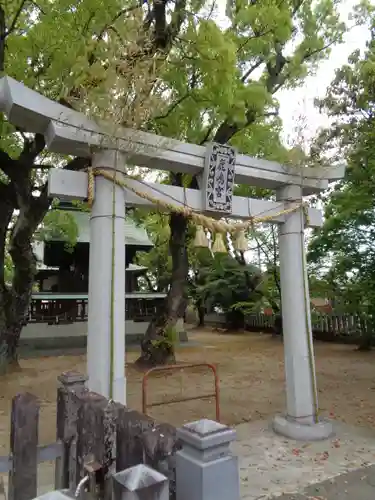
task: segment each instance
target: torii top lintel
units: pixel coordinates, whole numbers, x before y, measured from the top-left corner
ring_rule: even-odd
[[[53,152],[84,157],[91,157],[93,149],[100,148],[110,149],[115,148],[129,154],[127,162],[140,166],[195,175],[203,172],[206,154],[205,146],[194,145],[144,132],[121,128],[111,130],[108,124],[99,124],[82,114],[57,103],[28,88],[21,83],[8,76],[4,76],[0,81],[0,111],[4,112],[13,125],[22,127],[30,132],[44,134],[48,149]],[[329,183],[341,179],[344,175],[345,167],[341,166],[328,169],[312,168],[303,168],[303,177],[300,168],[287,167],[275,162],[239,154],[236,158],[235,182],[272,189],[276,189],[285,185],[302,185],[304,196],[327,189]]]

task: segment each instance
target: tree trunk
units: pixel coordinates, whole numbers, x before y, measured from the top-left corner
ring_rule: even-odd
[[[3,177],[0,181],[0,372],[5,372],[9,366],[18,365],[17,352],[22,328],[27,323],[29,307],[36,270],[36,261],[32,249],[32,243],[35,232],[49,209],[50,203],[47,183],[36,186],[34,163],[45,147],[45,141],[43,135],[35,134],[34,139],[24,138],[24,147],[17,160],[12,158],[0,148],[0,172],[7,177],[9,182],[4,182]],[[12,283],[6,283],[4,270],[6,253],[6,247],[9,251],[13,265],[13,274]],[[88,162],[87,158],[74,158],[64,168],[79,170],[87,166]]]
[[[8,368],[13,368],[18,366],[18,354],[17,354],[21,332],[24,325],[27,324],[28,310],[31,299],[33,283],[36,270],[36,264],[35,257],[32,250],[32,238],[36,227],[48,209],[49,204],[46,202],[45,209],[41,210],[39,204],[36,211],[30,204],[27,214],[21,211],[12,232],[10,240],[9,250],[14,266],[12,287],[8,289],[4,283],[0,296],[0,305],[2,312],[0,323],[0,373],[6,372]]]
[[[275,318],[273,330],[273,335],[278,336],[280,335],[282,338],[283,334],[282,317],[283,316],[279,313],[275,315]]]
[[[17,353],[21,331],[27,320],[28,313],[36,267],[35,257],[32,250],[32,241],[34,233],[44,217],[49,207],[50,201],[47,195],[46,185],[38,198],[32,195],[33,186],[31,182],[32,172],[24,163],[5,158],[1,164],[1,168],[12,181],[7,184],[1,184],[0,191],[0,264],[2,268],[0,279],[0,373],[4,373],[10,368],[18,366],[18,358]],[[12,283],[6,283],[4,270],[6,251],[7,246],[13,265],[13,272]],[[36,155],[44,146],[44,140],[31,152]],[[26,158],[21,156],[27,154],[28,148],[20,155],[26,163]],[[13,214],[15,218],[14,223],[11,228],[11,222]],[[14,214],[14,210],[18,210],[18,215]],[[27,148],[31,147],[29,143]]]
[[[367,321],[362,319],[360,320],[361,332],[360,341],[358,346],[358,350],[361,351],[370,351],[372,348],[374,332],[373,323],[372,321]]]
[[[233,310],[228,311],[225,316],[226,322],[226,326],[228,330],[233,330],[235,331],[240,330],[244,330],[245,326],[245,317],[242,311],[233,309]]]
[[[188,270],[188,259],[186,239],[188,222],[186,218],[180,214],[172,213],[170,217],[170,227],[171,231],[169,247],[172,258],[172,270],[171,285],[162,309],[158,314],[153,317],[141,342],[141,355],[135,363],[145,366],[152,366],[170,363],[175,361],[174,346],[177,319],[183,318],[187,304],[187,295],[186,290]]]
[[[17,350],[19,339],[19,334],[17,338],[17,332],[13,330],[16,325],[12,328],[10,319],[11,313],[11,306],[10,302],[11,298],[9,293],[3,285],[0,294],[0,305],[1,309],[0,322],[0,375],[4,374],[10,368],[18,366],[17,354]]]
[[[2,324],[0,327],[0,375],[3,375],[9,371],[11,371],[19,369],[18,357],[18,353],[19,341],[23,323],[22,319],[18,321],[15,321],[13,325]]]
[[[13,315],[13,303],[11,291],[7,287],[5,281],[5,266],[6,244],[8,229],[13,213],[15,200],[13,190],[10,185],[0,184],[0,211],[1,215],[0,226],[0,374],[4,374],[10,367],[18,366],[17,355],[17,350],[20,332],[17,332],[17,324]]]
[[[18,350],[20,335],[23,327],[27,322],[28,309],[30,301],[32,289],[32,280],[30,281],[18,282],[17,292],[13,289],[8,289],[3,286],[0,295],[0,306],[1,310],[0,323],[0,374],[3,374],[10,369],[18,368]],[[15,268],[15,275],[17,273]]]
[[[198,317],[198,327],[204,327],[205,325],[205,305],[203,304],[198,303],[196,309],[197,309]]]

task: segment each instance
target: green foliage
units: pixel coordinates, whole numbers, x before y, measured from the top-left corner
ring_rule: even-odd
[[[11,284],[13,276],[13,265],[12,260],[8,252],[6,252],[4,266],[4,280],[7,285]]]
[[[336,4],[330,0],[295,2],[291,1],[281,2],[271,0],[266,2],[248,3],[240,1],[228,2],[226,12],[229,17],[229,26],[222,30],[214,20],[214,14],[207,19],[188,14],[184,31],[171,52],[169,64],[165,66],[162,76],[173,98],[171,104],[166,106],[166,112],[155,120],[154,128],[163,135],[180,137],[194,143],[199,143],[212,138],[220,139],[222,130],[219,126],[226,122],[234,132],[228,137],[234,145],[244,152],[279,160],[286,153],[279,139],[281,124],[277,115],[278,103],[273,94],[283,86],[293,87],[300,84],[307,74],[313,73],[321,60],[327,57],[332,44],[340,43],[346,28],[339,20]]]
[[[322,155],[332,156],[331,151],[335,151],[335,159],[340,153],[347,164],[346,178],[336,185],[326,201],[324,226],[320,231],[316,231],[309,249],[309,258],[310,264],[317,274],[327,293],[334,297],[336,307],[342,311],[360,314],[374,323],[373,305],[375,298],[375,255],[374,251],[375,231],[375,91],[375,40],[373,32],[364,57],[357,53],[351,56],[348,64],[338,71],[325,99],[319,103],[334,119],[334,126],[321,134],[317,141],[316,147],[323,148]]]
[[[283,87],[294,87],[302,83],[306,75],[313,73],[321,60],[326,58],[332,45],[341,42],[345,28],[339,19],[340,2],[322,0],[249,2],[228,0],[226,28],[219,22],[215,2],[198,0],[140,4],[131,0],[82,0],[78,2],[63,0],[28,2],[8,0],[4,6],[6,28],[10,28],[5,43],[5,72],[45,96],[72,106],[97,119],[106,119],[115,134],[119,125],[145,129],[198,144],[213,140],[225,143],[230,142],[242,152],[287,162],[289,153],[280,140],[281,123],[275,94]],[[13,129],[2,116],[0,122],[0,147],[11,166],[1,163],[0,186],[15,184],[11,174],[20,167],[26,173],[22,183],[26,190],[17,185],[16,198],[22,202],[14,205],[14,213],[20,213],[20,220],[25,220],[26,212],[41,210],[41,199],[46,212],[48,205],[45,187],[47,178],[45,168],[64,167],[75,159],[47,154],[44,148],[35,149],[35,136]],[[157,290],[166,290],[170,282],[171,271],[168,219],[166,215],[144,213],[135,210],[134,218],[145,224],[156,246],[149,254],[138,255],[138,261],[150,269],[150,281]],[[76,239],[76,230],[67,217],[51,211],[39,229],[43,209],[28,236],[28,244],[37,228],[44,235],[57,235],[70,244]],[[254,273],[238,269],[234,259],[226,261],[226,275],[215,257],[214,276],[229,279],[233,294],[236,286],[227,273],[232,272],[242,288],[245,275],[253,283]],[[190,248],[195,228],[189,227],[187,242],[191,269],[196,273],[202,256]],[[371,7],[363,2],[356,14],[361,23]],[[252,300],[244,291],[237,294],[234,303]],[[189,186],[193,180],[187,175],[177,181],[177,175],[174,182]],[[229,308],[229,299],[223,296],[219,299]],[[26,152],[30,160],[26,167],[24,160]],[[257,190],[256,195],[271,195]],[[1,245],[6,246],[6,237]]]
[[[170,325],[166,325],[168,326],[165,328],[163,337],[159,339],[155,339],[151,341],[153,347],[158,348],[156,347],[161,347],[168,350],[169,349],[173,348],[176,343],[178,339],[178,335],[177,330],[174,326]]]
[[[7,50],[4,69],[7,73],[50,98],[56,100],[64,99],[85,112],[97,117],[110,119],[111,123],[124,123],[140,126],[144,117],[139,105],[141,100],[149,106],[149,110],[156,106],[155,96],[150,94],[149,80],[153,73],[154,57],[139,57],[136,64],[128,64],[123,55],[127,52],[136,52],[140,29],[142,25],[142,7],[129,1],[124,3],[118,0],[83,0],[78,3],[62,0],[51,2],[42,0],[37,4],[26,2],[17,23],[17,29],[13,30],[7,38]],[[11,26],[20,2],[11,0],[7,3],[5,13],[7,26]],[[146,33],[142,42],[147,43],[148,37]]]
[[[73,251],[74,247],[77,242],[79,228],[78,228],[74,217],[71,212],[57,209],[50,209],[46,215],[41,226],[36,235],[36,239],[40,241],[57,240],[64,241],[66,250],[69,251]]]
[[[149,252],[138,252],[136,258],[137,264],[144,266],[148,268],[148,275],[149,281],[157,292],[165,292],[170,284],[172,265],[171,257],[169,254],[169,241],[170,231],[167,216],[163,214],[146,212],[141,210],[134,210],[131,215],[134,222],[143,226],[148,233],[154,245],[154,246]]]
[[[262,281],[262,277],[260,271],[255,266],[241,262],[227,254],[215,254],[211,262],[211,266],[206,271],[205,284],[198,285],[196,293],[205,302],[209,308],[219,307],[226,315],[235,309],[235,311],[247,309],[263,296],[260,287]]]

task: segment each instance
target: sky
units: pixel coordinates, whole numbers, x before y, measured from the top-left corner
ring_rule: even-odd
[[[293,90],[283,90],[276,94],[280,104],[280,113],[283,123],[283,131],[282,138],[285,143],[290,145],[297,134],[295,125],[299,117],[303,117],[307,126],[304,132],[306,144],[315,136],[318,129],[329,125],[329,121],[328,116],[320,112],[314,105],[314,99],[325,95],[328,87],[335,76],[335,70],[347,63],[348,56],[357,49],[365,50],[366,41],[369,39],[369,31],[361,27],[354,27],[346,35],[344,39],[344,43],[332,49],[330,56],[327,60],[320,64],[319,68],[315,75],[308,77],[305,81],[303,86]],[[342,0],[340,7],[340,12],[343,20],[347,20],[350,12],[358,0]],[[251,262],[257,262],[257,254],[253,251],[246,252],[246,258]]]
[[[314,99],[325,95],[327,89],[335,74],[335,70],[347,63],[348,57],[354,50],[359,49],[364,50],[366,42],[369,37],[369,30],[360,25],[359,27],[351,28],[344,38],[344,43],[332,48],[329,58],[320,64],[316,74],[307,78],[302,86],[292,90],[282,90],[276,94],[280,104],[280,115],[283,121],[283,131],[282,138],[285,144],[291,144],[296,136],[295,123],[302,116],[307,125],[304,133],[306,144],[314,137],[318,129],[329,125],[328,117],[320,113],[314,105]],[[360,0],[339,0],[339,10],[341,19],[349,25],[354,24],[348,18],[356,4],[360,3]],[[228,19],[225,14],[227,0],[217,0],[216,4],[218,8],[215,18],[217,23],[224,28],[228,26]]]
[[[329,125],[329,121],[327,116],[320,113],[314,106],[314,98],[324,96],[329,85],[333,79],[335,74],[335,70],[346,63],[349,55],[356,49],[364,50],[366,42],[369,37],[369,31],[360,26],[353,28],[346,34],[344,43],[333,48],[328,60],[321,63],[320,67],[315,76],[308,77],[302,87],[292,90],[282,90],[277,94],[280,104],[280,115],[283,121],[283,139],[286,144],[296,136],[295,128],[295,124],[298,117],[303,116],[307,124],[306,135],[306,141],[313,137],[319,128]],[[340,10],[343,20],[347,20],[348,15],[358,0],[343,0],[340,4]]]

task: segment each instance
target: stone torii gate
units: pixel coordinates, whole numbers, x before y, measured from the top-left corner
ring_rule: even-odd
[[[181,142],[138,131],[122,129],[110,134],[108,125],[99,125],[82,114],[58,104],[6,76],[0,80],[0,110],[5,113],[11,123],[33,133],[43,134],[49,151],[64,154],[91,158],[92,166],[114,173],[119,180],[124,179],[127,164],[195,175],[200,179],[200,191],[127,179],[127,190],[102,176],[97,176],[90,222],[89,302],[87,365],[90,389],[125,404],[126,400],[125,363],[125,237],[124,230],[125,206],[154,207],[150,201],[135,194],[133,189],[167,202],[190,207],[195,211],[216,217],[224,216],[246,220],[265,214],[274,216],[270,222],[279,224],[280,265],[286,384],[286,415],[274,417],[274,430],[290,437],[311,440],[328,437],[331,433],[331,424],[317,419],[317,396],[311,327],[310,308],[303,240],[304,215],[301,209],[279,216],[280,211],[301,204],[303,196],[320,192],[328,188],[329,183],[344,177],[344,167],[328,169],[293,168],[239,154],[230,147],[213,144],[201,146]],[[88,173],[55,169],[50,172],[49,193],[51,197],[68,200],[86,200],[88,196]],[[232,196],[234,182],[276,190],[277,202]],[[322,215],[317,209],[307,208],[310,227],[322,226]],[[112,254],[111,243],[113,236],[115,250]]]

